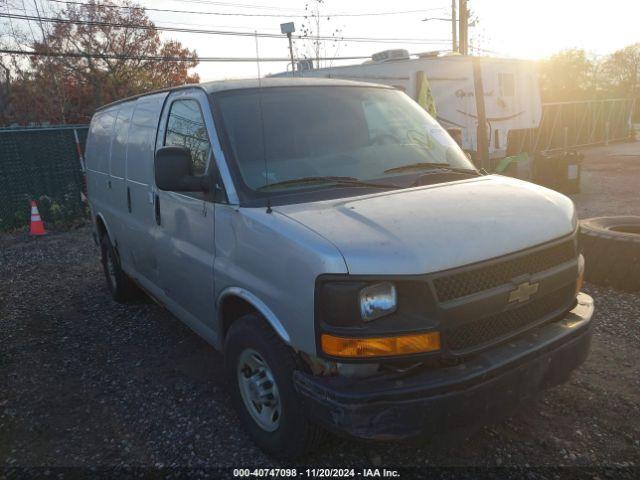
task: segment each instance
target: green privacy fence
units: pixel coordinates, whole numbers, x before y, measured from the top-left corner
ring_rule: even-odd
[[[27,226],[30,218],[30,200],[36,200],[41,215],[46,225],[73,222],[86,214],[86,204],[82,201],[83,175],[75,141],[74,129],[78,135],[83,151],[88,129],[87,125],[27,128],[0,128],[0,232]]]

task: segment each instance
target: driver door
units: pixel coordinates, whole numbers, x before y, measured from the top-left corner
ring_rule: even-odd
[[[211,336],[215,318],[214,262],[215,254],[214,229],[214,206],[212,196],[208,193],[180,193],[160,190],[156,188],[154,193],[156,220],[158,235],[158,258],[160,285],[166,297],[167,306],[180,318],[206,337]],[[192,157],[191,173],[195,175],[214,175],[215,163],[212,159],[212,150],[204,113],[209,109],[205,94],[198,90],[180,90],[172,93],[169,97],[161,119],[155,149],[165,146],[181,146],[189,149]]]

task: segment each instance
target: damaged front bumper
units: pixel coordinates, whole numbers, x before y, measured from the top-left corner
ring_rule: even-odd
[[[337,376],[325,377],[315,376],[298,371],[293,378],[311,417],[331,430],[344,432],[357,437],[373,439],[402,439],[430,433],[447,432],[474,428],[509,415],[525,400],[535,397],[541,390],[565,382],[572,371],[586,360],[590,347],[593,300],[587,294],[579,293],[575,307],[561,319],[533,330],[509,342],[477,355],[458,365],[433,369],[425,369],[407,374],[387,374],[365,379],[348,378]]]

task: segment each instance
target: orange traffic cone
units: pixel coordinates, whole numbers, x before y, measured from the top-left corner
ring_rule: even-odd
[[[30,234],[37,236],[45,235],[46,233],[43,222],[41,218],[35,201],[31,200],[31,211]]]

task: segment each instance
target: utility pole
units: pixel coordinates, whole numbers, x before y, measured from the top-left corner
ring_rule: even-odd
[[[489,169],[488,161],[489,157],[488,153],[489,145],[485,104],[485,98],[482,75],[481,61],[481,57],[475,57],[471,59],[473,63],[474,93],[476,102],[477,122],[477,131],[476,146],[477,160],[476,165],[480,168]]]
[[[292,76],[296,75],[295,74],[295,66],[293,50],[292,45],[292,35],[293,34],[289,33],[287,34],[289,45],[290,55],[292,67]]]
[[[281,33],[286,34],[288,39],[289,45],[290,54],[292,69],[292,76],[296,75],[295,74],[295,66],[293,50],[292,43],[292,34],[295,30],[295,26],[293,22],[287,22],[289,23],[284,23],[280,25],[281,29]]]
[[[458,44],[457,31],[458,27],[457,25],[456,4],[456,0],[451,0],[451,11],[452,33],[452,51],[457,53],[458,49]]]
[[[468,23],[469,21],[468,17],[467,0],[459,0],[459,49],[460,53],[464,55],[468,55]]]

